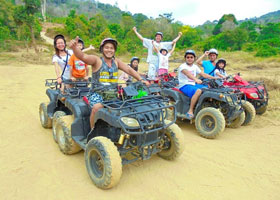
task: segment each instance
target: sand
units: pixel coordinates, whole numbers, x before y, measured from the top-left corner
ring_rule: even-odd
[[[280,144],[279,124],[266,116],[256,116],[255,122],[251,125],[237,129],[227,129],[217,138],[213,140],[204,139],[198,135],[194,126],[185,122],[179,124],[185,136],[185,152],[175,161],[166,161],[154,155],[151,159],[123,166],[123,173],[119,185],[109,190],[102,190],[95,187],[88,175],[86,170],[83,151],[77,154],[68,156],[61,153],[57,145],[53,140],[51,130],[42,128],[39,119],[39,103],[48,101],[45,91],[44,78],[54,78],[54,70],[52,65],[11,64],[13,65],[0,65],[2,73],[0,81],[0,186],[0,199],[152,199],[225,200],[241,200],[245,199],[264,200],[280,200]]]

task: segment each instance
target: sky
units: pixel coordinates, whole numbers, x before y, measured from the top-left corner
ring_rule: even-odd
[[[114,5],[117,3],[119,8],[124,11],[128,11],[132,13],[132,14],[139,13],[145,14],[146,16],[155,18],[164,13],[173,13],[173,18],[175,18],[175,21],[181,21],[183,24],[195,26],[200,25],[207,21],[219,20],[224,14],[234,14],[237,20],[243,20],[246,18],[259,17],[270,12],[280,10],[280,0],[214,0],[148,0],[98,0],[99,2]]]

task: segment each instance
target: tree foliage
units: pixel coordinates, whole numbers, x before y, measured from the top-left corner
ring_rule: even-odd
[[[101,41],[106,37],[114,37],[119,43],[118,54],[130,52],[132,54],[143,53],[146,49],[142,47],[142,43],[131,29],[136,26],[139,33],[146,38],[154,39],[155,33],[159,31],[163,32],[163,41],[172,41],[180,31],[184,34],[177,43],[176,49],[197,48],[205,50],[212,48],[216,48],[220,50],[229,51],[243,50],[255,53],[256,56],[271,56],[280,54],[280,23],[257,24],[252,21],[245,21],[239,24],[236,20],[235,16],[231,14],[225,14],[219,21],[207,22],[201,26],[193,27],[185,25],[181,22],[174,22],[173,13],[165,13],[161,14],[156,18],[149,18],[143,14],[139,13],[133,15],[129,12],[124,12],[119,9],[117,3],[113,6],[106,4],[99,3],[93,0],[47,0],[48,5],[47,10],[47,16],[49,21],[64,23],[64,29],[58,28],[53,30],[54,35],[59,33],[63,34],[69,38],[74,38],[78,35],[85,41],[86,45],[92,44],[98,47]],[[0,0],[0,48],[5,48],[5,41],[12,40],[21,40],[27,42],[40,38],[41,25],[40,6],[41,0],[22,0],[23,4],[16,5],[13,0]]]

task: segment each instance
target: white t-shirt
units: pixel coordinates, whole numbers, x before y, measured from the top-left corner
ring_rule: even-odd
[[[57,62],[61,69],[61,72],[63,72],[66,62],[67,55],[58,57],[56,54],[53,57],[52,61],[53,63]],[[67,65],[63,75],[63,79],[70,79],[70,67],[68,63]],[[68,54],[68,59],[67,63],[68,62],[70,58],[73,53],[73,51],[71,50],[67,50]]]
[[[195,81],[189,78],[183,73],[182,74],[182,70],[184,70],[184,69],[191,73],[195,78],[197,74],[201,73],[201,72],[200,68],[196,65],[194,64],[191,66],[190,66],[185,63],[183,65],[182,63],[178,69],[178,73],[179,87],[180,88],[185,85],[187,84],[190,85],[195,85]]]
[[[164,56],[163,54],[159,53],[158,52],[159,64],[159,69],[166,69],[168,70],[169,65],[168,61],[170,56],[172,55],[169,53]]]
[[[155,50],[154,49],[152,42],[152,40],[150,39],[144,38],[143,41],[143,46],[147,48],[148,50],[148,54],[147,61],[148,63],[152,63],[158,65],[158,56]],[[168,50],[172,49],[172,42],[159,42],[161,43],[154,42],[154,44],[158,50],[159,51],[163,48]]]
[[[214,77],[220,77],[216,74],[219,73],[224,76],[228,76],[227,75],[226,71],[218,70],[220,69],[215,69],[214,73]]]

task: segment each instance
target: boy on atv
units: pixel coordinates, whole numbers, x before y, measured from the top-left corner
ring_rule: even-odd
[[[133,69],[115,57],[115,53],[117,49],[117,45],[118,45],[117,41],[111,38],[107,38],[102,41],[99,49],[102,54],[102,58],[95,55],[88,55],[83,53],[78,47],[78,42],[79,38],[77,35],[76,39],[70,42],[70,48],[72,48],[77,58],[81,60],[87,64],[92,66],[92,81],[99,83],[117,83],[118,79],[118,68],[130,75],[134,77],[138,81],[142,80],[139,74]],[[101,103],[103,100],[99,94],[95,93],[91,93],[88,97],[90,106],[93,108],[90,115],[90,125],[93,130],[94,126],[94,117],[96,112],[101,108],[103,108],[103,105]],[[150,84],[146,81],[142,81],[147,85]]]
[[[181,64],[179,68],[178,69],[179,89],[182,92],[191,99],[190,107],[189,110],[186,115],[186,118],[190,120],[194,117],[194,107],[198,100],[200,95],[201,95],[202,91],[200,88],[204,87],[208,87],[204,85],[201,85],[202,81],[200,79],[196,78],[197,74],[205,78],[212,79],[216,79],[216,78],[205,73],[201,71],[199,67],[196,65],[194,63],[196,55],[194,51],[192,50],[187,50],[184,56],[186,63]]]

